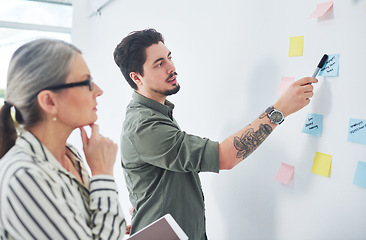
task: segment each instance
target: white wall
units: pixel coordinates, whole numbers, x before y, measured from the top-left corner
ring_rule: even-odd
[[[254,1],[232,0],[187,0],[183,1],[161,0],[113,1],[101,11],[101,16],[89,17],[91,0],[76,0],[74,4],[73,43],[82,50],[95,80],[105,92],[99,100],[99,122],[102,133],[119,143],[119,136],[126,106],[130,100],[132,91],[114,63],[112,54],[115,47],[130,31],[152,27],[163,33],[177,68],[181,91],[168,99],[176,103],[175,116],[183,129],[190,133],[220,141],[248,124],[277,99],[276,91],[282,76],[302,77],[311,75],[323,54],[340,54],[339,77],[333,78],[318,77],[319,83],[315,85],[315,95],[309,106],[289,117],[285,121],[255,153],[231,171],[223,171],[219,174],[205,173],[201,175],[206,200],[208,236],[212,239],[366,239],[366,189],[352,184],[357,162],[366,160],[366,149],[364,145],[347,142],[348,118],[366,119],[366,112],[364,106],[366,81],[363,71],[366,65],[365,0],[336,0],[330,14],[320,19],[308,19],[318,3],[327,1],[306,0]],[[310,173],[316,150],[334,156],[330,178]],[[321,137],[310,136],[301,132],[307,113],[324,114],[323,133]],[[273,180],[282,161],[295,167],[294,179],[288,186]],[[288,57],[289,37],[304,35],[304,53],[302,57]],[[129,203],[119,159],[117,159],[115,175],[119,183],[121,201],[128,216]],[[77,134],[71,140],[79,144]]]

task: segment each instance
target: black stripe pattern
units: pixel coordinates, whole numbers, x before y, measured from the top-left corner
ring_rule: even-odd
[[[122,239],[125,234],[126,223],[119,202],[116,185],[112,176],[104,175],[96,175],[90,179],[78,152],[69,145],[68,148],[79,164],[84,184],[79,182],[73,175],[65,170],[46,148],[29,132],[24,132],[18,139],[15,146],[0,160],[0,239]]]

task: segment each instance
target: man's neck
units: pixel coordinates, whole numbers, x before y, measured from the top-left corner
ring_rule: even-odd
[[[159,93],[150,91],[151,92],[145,92],[140,90],[136,90],[136,92],[145,97],[160,103],[164,105],[165,101],[167,96],[163,95]]]

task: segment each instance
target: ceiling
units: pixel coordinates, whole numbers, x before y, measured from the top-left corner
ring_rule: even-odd
[[[27,0],[30,1],[43,2],[52,3],[66,5],[72,5],[72,1],[74,0]]]

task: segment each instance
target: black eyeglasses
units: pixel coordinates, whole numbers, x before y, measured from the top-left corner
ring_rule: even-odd
[[[92,78],[89,79],[81,82],[79,82],[63,84],[58,85],[45,88],[39,91],[40,92],[44,90],[57,90],[69,88],[80,86],[88,86],[90,91],[94,90],[93,89],[93,85]]]
[[[37,92],[31,99],[33,99],[33,97],[36,97],[41,91],[48,90],[58,90],[75,87],[80,86],[88,86],[90,91],[94,90],[93,89],[93,83],[92,78],[88,78],[90,79],[84,81],[72,83],[62,84],[54,86],[44,88]]]

